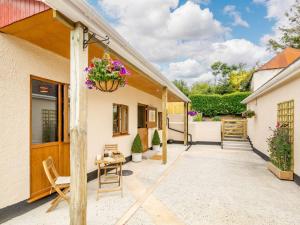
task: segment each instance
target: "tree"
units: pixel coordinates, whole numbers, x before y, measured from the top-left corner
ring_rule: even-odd
[[[214,92],[214,88],[208,83],[201,82],[197,82],[193,84],[191,88],[190,95],[194,95],[207,94],[213,94]]]
[[[274,39],[270,39],[268,42],[268,48],[274,51],[278,51],[286,48],[289,47],[300,49],[300,1],[296,0],[296,2],[286,14],[287,17],[289,22],[289,25],[285,27],[281,27],[279,28],[282,34],[278,41]]]
[[[236,71],[232,71],[230,75],[229,76],[229,82],[233,89],[239,91],[249,91],[250,89],[250,83],[252,75],[254,71],[254,69],[248,70],[243,69]]]
[[[186,82],[182,80],[174,80],[173,82],[175,86],[187,96],[189,96],[190,92],[190,90]]]
[[[237,70],[239,67],[239,65],[230,65],[226,64],[228,63],[224,63],[222,62],[218,61],[214,63],[211,66],[212,73],[215,77],[215,84],[216,86],[219,80],[219,83],[221,78],[221,82],[228,78],[229,74],[233,71]],[[241,64],[240,64],[241,67],[243,65]]]

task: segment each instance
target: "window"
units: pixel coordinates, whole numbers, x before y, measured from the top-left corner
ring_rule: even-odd
[[[158,129],[161,130],[162,130],[162,112],[158,112]]]
[[[125,105],[115,104],[113,106],[113,136],[127,135],[128,133],[128,106]]]
[[[287,127],[289,133],[290,139],[290,141],[293,145],[294,133],[294,101],[293,100],[284,102],[278,104],[277,119],[277,121],[281,124],[285,124]]]
[[[153,128],[157,127],[157,109],[153,107],[148,107],[148,125],[147,123],[148,127],[147,125],[148,128]]]
[[[32,121],[32,143],[34,144],[39,143],[58,142],[58,84],[46,82],[38,80],[32,80],[32,103],[31,101],[32,107],[32,117],[31,115]]]

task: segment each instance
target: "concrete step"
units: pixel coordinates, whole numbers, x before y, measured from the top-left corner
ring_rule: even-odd
[[[240,143],[224,143],[223,141],[223,146],[227,146],[242,147],[250,147],[251,149],[251,145],[248,143],[238,144]]]
[[[241,150],[250,151],[252,150],[251,143],[250,145],[249,141],[223,141],[223,149],[234,150]]]

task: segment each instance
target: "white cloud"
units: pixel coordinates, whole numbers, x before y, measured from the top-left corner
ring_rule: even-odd
[[[172,80],[177,79],[184,79],[190,84],[195,81],[206,81],[212,79],[213,77],[210,71],[210,65],[214,62],[218,60],[230,63],[240,63],[241,61],[253,65],[258,61],[260,57],[264,57],[263,48],[243,39],[227,40],[231,32],[230,28],[223,26],[219,21],[215,19],[213,13],[207,8],[202,8],[202,5],[196,4],[200,0],[188,1],[183,5],[179,5],[179,0],[125,0],[99,0],[100,8],[110,20],[115,29],[124,37],[139,51],[168,77]],[[205,0],[199,3],[210,2]]]
[[[234,26],[250,27],[249,26],[249,25],[247,21],[243,20],[240,14],[241,13],[236,10],[236,6],[234,5],[226,5],[223,10],[225,14],[231,16],[234,20],[235,21],[231,24]]]
[[[197,61],[194,59],[188,59],[180,62],[170,63],[168,68],[166,72],[164,73],[168,74],[172,74],[172,76],[177,78],[178,79],[193,78],[198,77],[204,72],[206,68],[203,68],[201,64]]]
[[[267,13],[266,18],[270,20],[274,20],[275,24],[272,29],[272,33],[268,34],[265,34],[261,39],[262,44],[267,44],[268,40],[272,38],[273,39],[278,40],[281,35],[281,30],[280,32],[279,27],[283,27],[288,25],[288,20],[286,16],[285,17],[286,12],[290,9],[292,5],[296,3],[296,0],[253,0],[254,3],[258,4],[262,4],[266,7],[267,11]]]
[[[232,39],[227,41],[219,43],[213,43],[212,46],[212,54],[209,55],[209,60],[211,63],[217,61],[221,61],[229,64],[244,63],[250,65],[248,66],[253,66],[258,62],[264,61],[265,60],[269,58],[269,53],[265,51],[265,48],[260,46],[256,45],[249,41],[244,39]]]

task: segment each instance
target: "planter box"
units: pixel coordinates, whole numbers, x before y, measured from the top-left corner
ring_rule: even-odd
[[[269,161],[267,168],[276,176],[280,179],[283,180],[287,180],[291,181],[294,180],[293,177],[293,172],[291,171],[283,171],[278,168],[270,162]]]

